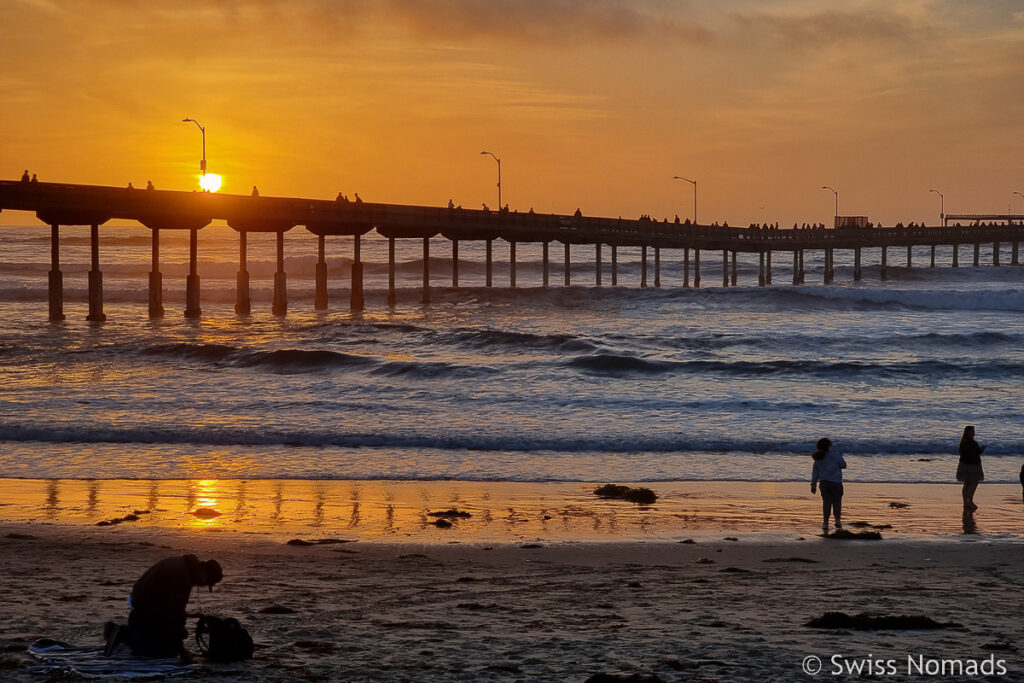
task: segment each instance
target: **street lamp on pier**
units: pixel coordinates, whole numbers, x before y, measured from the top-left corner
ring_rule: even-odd
[[[944,220],[944,197],[943,193],[938,191],[939,190],[931,189],[928,192],[937,194],[940,198],[940,224],[942,224]]]
[[[835,196],[835,206],[834,223],[834,227],[838,227],[838,193],[833,187],[829,186],[822,186],[821,189],[826,189],[832,191]]]
[[[497,162],[497,180],[498,210],[500,211],[502,207],[501,188],[501,159],[491,152],[482,150],[481,155],[489,155]]]
[[[673,179],[682,180],[689,183],[693,185],[694,196],[694,200],[693,219],[694,225],[697,225],[697,181],[693,180],[680,176],[673,176]]]
[[[203,126],[197,121],[191,118],[184,118],[182,122],[194,122],[200,130],[202,135],[202,150],[201,171],[202,175],[206,175],[207,168],[205,136],[205,127]]]

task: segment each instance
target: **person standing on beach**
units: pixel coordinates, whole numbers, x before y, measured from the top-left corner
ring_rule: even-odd
[[[836,530],[842,529],[841,515],[842,507],[842,498],[844,491],[842,470],[848,466],[845,460],[840,454],[829,451],[833,443],[827,438],[820,438],[817,443],[817,450],[812,453],[813,463],[812,467],[811,488],[812,495],[820,485],[823,508],[823,522],[822,529],[824,533],[828,534],[830,513],[834,519]]]
[[[959,444],[959,461],[956,476],[957,481],[963,482],[962,494],[964,509],[971,511],[977,510],[978,506],[974,502],[974,495],[979,483],[984,480],[984,475],[980,456],[985,451],[985,446],[980,446],[975,439],[975,426],[966,426]]]

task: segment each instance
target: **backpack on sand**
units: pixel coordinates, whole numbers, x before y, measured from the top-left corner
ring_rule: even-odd
[[[195,629],[195,637],[197,645],[202,655],[215,662],[227,663],[252,658],[254,649],[253,639],[235,618],[221,618],[204,615],[199,617]]]

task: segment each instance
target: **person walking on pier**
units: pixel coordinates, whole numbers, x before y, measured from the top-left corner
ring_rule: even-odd
[[[29,171],[26,169],[21,177],[20,181],[24,183],[26,183],[30,182],[30,178]]]
[[[824,534],[828,534],[830,512],[834,520],[836,529],[842,529],[841,515],[842,509],[842,498],[844,491],[842,470],[848,466],[842,455],[830,451],[832,444],[831,440],[827,438],[820,438],[817,443],[817,448],[812,454],[813,463],[812,467],[811,488],[812,495],[820,485],[823,508],[823,522],[822,529]]]
[[[981,460],[981,455],[987,447],[979,445],[975,439],[975,426],[965,426],[959,445],[959,453],[960,457],[956,473],[957,481],[963,482],[962,493],[963,503],[965,510],[973,511],[979,508],[974,502],[974,495],[980,482],[984,480],[984,475]]]

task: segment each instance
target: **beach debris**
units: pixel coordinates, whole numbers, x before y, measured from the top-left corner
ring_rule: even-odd
[[[713,564],[716,562],[709,558],[701,556],[703,557],[698,557],[695,561],[695,563],[700,564]]]
[[[900,502],[894,502],[889,502],[889,507],[895,509],[902,509],[909,508],[911,504]]]
[[[211,519],[220,516],[222,513],[213,508],[205,507],[200,507],[189,513],[201,519]]]
[[[427,523],[435,526],[440,529],[447,529],[453,526],[452,522],[451,522],[446,519],[438,519]]]
[[[885,524],[877,525],[864,521],[858,521],[850,523],[849,522],[849,526],[860,528],[872,528],[878,530],[890,529],[893,528],[891,524]]]
[[[922,462],[931,462],[935,459],[931,458],[919,458],[915,461]]]
[[[299,539],[292,539],[286,542],[286,545],[299,546],[326,545],[331,545],[357,542],[353,539],[324,538],[311,540]]]
[[[37,538],[36,536],[28,534],[18,533],[9,533],[5,535],[5,538],[17,540],[33,540]]]
[[[133,512],[122,517],[97,522],[96,526],[107,526],[119,524],[123,522],[133,521],[137,521],[141,518]]]
[[[521,549],[539,549],[545,547],[541,544],[537,543],[526,543],[528,544],[523,544],[518,547]]]
[[[804,626],[809,628],[830,629],[845,629],[861,631],[876,630],[932,630],[961,627],[961,624],[950,622],[938,622],[926,616],[879,616],[863,613],[852,616],[842,612],[827,612],[820,617],[808,621]]]
[[[729,537],[725,537],[724,540],[726,541],[737,542],[740,540],[736,537],[731,536]]]
[[[258,610],[260,614],[280,615],[291,614],[295,614],[298,612],[291,608],[277,604],[274,604]]]
[[[430,517],[441,518],[449,520],[456,519],[464,519],[472,517],[471,513],[454,509],[449,509],[449,510],[438,512],[430,512],[426,515]]]
[[[594,494],[602,498],[624,500],[638,504],[653,504],[657,499],[657,494],[649,488],[639,487],[634,488],[622,485],[612,484],[607,484],[594,490]]]
[[[684,544],[695,544],[696,542],[693,538],[689,538],[678,542]]]
[[[882,540],[881,534],[876,531],[862,531],[854,532],[844,529],[838,529],[831,533],[827,533],[823,535],[824,538],[838,540]]]
[[[763,562],[776,563],[819,563],[820,561],[809,558],[794,556],[789,557],[775,557],[762,560]]]

